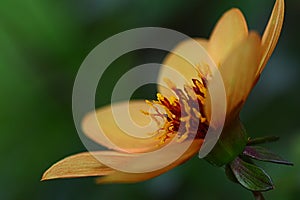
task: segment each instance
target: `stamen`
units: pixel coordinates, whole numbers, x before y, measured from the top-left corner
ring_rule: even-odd
[[[157,93],[157,100],[151,100],[153,101],[146,100],[145,102],[153,108],[154,114],[146,111],[141,111],[146,115],[148,115],[157,123],[158,127],[157,131],[153,134],[156,134],[159,141],[159,145],[164,144],[170,140],[175,137],[177,142],[182,142],[190,138],[200,138],[204,139],[206,132],[208,128],[208,122],[205,115],[204,111],[205,100],[207,91],[206,88],[206,81],[204,77],[200,75],[200,79],[192,79],[192,85],[184,85],[184,92],[180,89],[176,88],[175,84],[169,79],[164,79],[166,83],[175,94],[178,97],[172,96],[170,98],[164,97],[161,93]],[[166,113],[161,113],[158,107],[163,108]]]
[[[201,63],[203,64],[198,64],[196,65],[196,69],[198,72],[199,77],[204,78],[207,80],[210,80],[212,77],[212,72],[209,65],[206,63]]]

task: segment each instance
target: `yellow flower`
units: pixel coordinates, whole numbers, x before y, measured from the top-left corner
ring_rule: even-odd
[[[111,106],[98,109],[95,117],[94,113],[87,115],[83,121],[83,129],[86,135],[96,142],[112,150],[80,153],[66,158],[53,165],[44,174],[41,180],[91,176],[101,176],[97,181],[101,183],[124,182],[134,182],[143,181],[159,175],[181,164],[189,159],[199,151],[209,124],[210,114],[207,98],[207,79],[209,72],[200,59],[193,63],[194,70],[190,69],[191,64],[174,54],[169,54],[165,59],[164,64],[173,68],[192,82],[183,89],[178,89],[170,80],[166,81],[177,97],[172,97],[160,87],[157,97],[157,101],[143,101],[135,100],[130,102],[130,111],[132,120],[142,125],[148,124],[150,118],[157,121],[158,125],[156,135],[143,139],[133,137],[126,134],[119,128],[113,117]],[[233,132],[233,136],[227,135],[232,139],[236,134],[233,126],[237,123],[240,111],[247,97],[257,81],[277,43],[283,23],[284,13],[284,0],[277,0],[271,16],[262,38],[255,32],[248,30],[243,14],[237,9],[232,9],[226,12],[218,22],[208,40],[200,38],[195,40],[204,47],[217,66],[223,79],[227,98],[227,108],[225,126],[221,139],[226,137],[227,132]],[[181,141],[170,145],[169,152],[174,153],[188,142],[190,137],[194,138],[192,143],[182,156],[166,167],[160,168],[161,163],[154,160],[148,160],[138,159],[142,152],[151,152],[167,145],[171,137]],[[138,166],[144,166],[152,162],[152,169],[158,169],[142,173],[134,173],[119,171],[99,162],[96,156],[101,156],[107,163],[124,164]],[[193,49],[189,48],[190,40],[183,42],[176,47],[174,51],[184,51],[188,54],[193,54]],[[195,134],[191,136],[189,130],[195,128],[192,124],[193,120],[198,120]],[[167,160],[170,155],[166,153],[152,159]],[[159,77],[159,82],[163,79],[166,72],[163,67]],[[126,103],[117,103],[112,106],[119,108],[125,107]],[[179,131],[178,124],[184,123],[184,129]],[[195,102],[199,103],[199,111],[193,107]],[[163,108],[165,114],[157,108]],[[101,126],[102,130],[98,128],[98,122]],[[148,112],[150,106],[153,112]],[[186,111],[186,115],[181,113]],[[238,154],[242,152],[233,152]],[[193,78],[198,75],[197,79]],[[228,126],[232,127],[227,130]]]

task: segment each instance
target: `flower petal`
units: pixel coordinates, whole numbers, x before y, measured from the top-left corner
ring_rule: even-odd
[[[228,57],[225,61],[223,65],[220,66],[220,72],[223,78],[224,84],[226,89],[227,103],[227,115],[234,115],[233,112],[234,110],[236,115],[240,108],[243,104],[245,100],[250,92],[254,84],[255,80],[255,76],[257,69],[259,65],[260,53],[260,36],[254,32],[250,32],[247,38],[242,41],[237,47],[232,50]]]
[[[194,39],[186,40],[177,45],[172,51],[172,52],[167,55],[163,62],[163,65],[160,70],[158,79],[157,84],[158,82],[158,91],[167,97],[174,96],[174,94],[169,90],[167,85],[164,80],[167,78],[173,82],[178,88],[183,89],[183,85],[191,82],[193,78],[199,78],[197,69],[200,65],[213,63],[213,62],[209,55],[207,51],[208,45],[208,40],[200,38],[196,38]]]
[[[157,124],[152,121],[150,117],[142,113],[141,110],[148,111],[150,107],[145,101],[139,100],[135,100],[135,101],[115,103],[111,105],[99,109],[95,112],[89,113],[83,120],[82,124],[82,128],[84,132],[89,138],[102,145],[110,149],[126,152],[145,152],[154,150],[158,148],[159,140],[152,133],[158,130]]]
[[[241,41],[247,37],[248,31],[247,24],[243,15],[239,9],[233,8],[226,12],[220,19],[214,29],[209,40],[208,50],[215,63],[219,66],[223,63],[225,59],[234,47],[236,47]]]
[[[204,48],[206,49],[204,50],[208,50],[208,40],[204,38],[192,38],[195,40]]]
[[[206,100],[205,105],[204,111],[205,115],[210,122],[212,126],[216,127],[222,121],[224,114],[226,105],[217,101],[220,99],[225,99],[225,94],[224,87],[223,87],[221,78],[218,73],[215,73],[219,70],[210,56],[207,50],[208,46],[208,41],[204,39],[191,39],[182,42],[175,47],[172,51],[165,59],[162,67],[159,73],[158,84],[159,84],[158,89],[160,93],[167,97],[176,96],[168,87],[164,80],[166,78],[172,81],[176,87],[184,91],[183,85],[192,85],[192,79],[199,79],[201,75],[209,81],[213,76],[215,79],[214,84],[208,84],[208,88],[209,94]],[[211,109],[212,105],[215,108],[221,108],[219,109],[214,109],[214,120],[210,121],[212,113],[211,114]],[[210,94],[213,99],[211,103]],[[174,70],[178,72],[174,74]],[[211,91],[212,88],[215,91]]]
[[[277,0],[275,4],[270,18],[262,38],[262,58],[260,64],[260,66],[257,72],[257,76],[261,73],[270,57],[278,41],[282,27],[284,18],[284,0]]]
[[[166,145],[162,146],[157,150],[152,152],[142,153],[127,153],[111,151],[102,151],[96,154],[93,154],[99,161],[105,165],[110,167],[118,171],[129,173],[147,173],[156,171],[164,168],[175,163],[179,158],[183,156],[188,159],[190,155],[201,147],[202,143],[202,139],[198,139],[196,140],[186,140],[180,143],[175,141],[172,141]]]
[[[158,175],[182,163],[188,159],[192,156],[198,151],[202,144],[202,140],[195,140],[186,152],[177,160],[170,165],[159,170],[153,171],[146,173],[129,173],[118,171],[108,166],[112,166],[119,169],[125,169],[124,166],[128,165],[132,169],[137,169],[147,167],[151,168],[159,167],[163,161],[169,158],[170,154],[174,153],[174,151],[181,150],[183,143],[176,143],[177,145],[172,145],[168,152],[164,154],[157,154],[156,158],[154,157],[150,160],[143,159],[144,154],[131,154],[112,151],[85,152],[70,156],[58,162],[49,168],[43,175],[42,180],[47,180],[61,178],[71,178],[93,176],[102,176],[113,175],[110,177],[104,178],[104,182],[110,180],[118,178],[119,182],[132,182],[134,177],[139,177],[139,180],[144,179],[144,180]]]
[[[115,172],[103,177],[101,177],[97,179],[97,183],[133,183],[147,180],[155,177],[164,173],[181,164],[182,164],[189,159],[194,155],[198,153],[199,149],[201,146],[203,141],[198,139],[192,143],[192,144],[187,151],[174,162],[166,167],[165,167],[161,169],[150,172],[144,173],[129,173],[118,171]],[[152,160],[147,161],[149,162],[135,163],[131,163],[132,165],[136,165],[143,164],[141,165],[149,164],[157,162],[158,161]],[[159,156],[158,160],[162,162],[162,159],[168,159],[168,154],[164,154]]]
[[[89,153],[87,152],[83,152],[85,153],[80,153],[66,158],[58,162],[52,166],[44,173],[42,179],[40,180],[45,180],[61,178],[72,178],[79,177],[94,176],[98,176],[107,175],[113,172],[114,172],[114,170],[102,164],[93,156]]]

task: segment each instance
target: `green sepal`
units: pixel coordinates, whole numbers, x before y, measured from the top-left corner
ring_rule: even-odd
[[[233,182],[235,183],[239,183],[232,171],[232,170],[229,164],[228,163],[225,167],[225,173],[228,179]]]
[[[214,166],[220,167],[225,165],[229,163],[235,159],[236,157],[242,153],[247,143],[247,135],[245,130],[242,124],[237,120],[232,123],[228,124],[226,124],[221,134],[219,139],[216,144],[212,150],[204,159]]]
[[[251,191],[259,191],[259,192],[271,190],[274,188],[272,181],[269,175],[262,169],[258,167],[253,164],[248,163],[242,160],[242,159],[238,157],[230,163],[230,167],[235,177],[240,184],[247,189]]]
[[[252,138],[254,139],[250,138],[248,140],[247,145],[254,145],[266,143],[270,142],[274,142],[279,140],[279,137],[275,136],[264,136],[266,137]]]
[[[294,164],[284,159],[283,158],[267,149],[260,146],[246,146],[243,152],[243,155],[247,156],[254,159],[262,161],[275,163],[280,164],[288,165],[292,165]]]

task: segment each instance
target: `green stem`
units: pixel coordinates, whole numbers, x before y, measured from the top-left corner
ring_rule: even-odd
[[[262,193],[260,192],[256,192],[254,191],[252,192],[255,198],[255,200],[265,200],[265,199]]]

